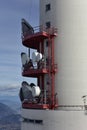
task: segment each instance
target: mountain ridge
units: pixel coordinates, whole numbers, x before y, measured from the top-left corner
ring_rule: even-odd
[[[17,113],[17,112],[7,105],[3,103],[0,103],[0,130],[4,130],[2,129],[7,130],[21,130],[20,125],[21,121],[20,123],[21,117],[21,115]]]

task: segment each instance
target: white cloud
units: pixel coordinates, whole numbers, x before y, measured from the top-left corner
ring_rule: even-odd
[[[0,85],[0,91],[7,90],[13,90],[11,89],[15,90],[13,89],[19,89],[20,88],[20,84],[6,84],[8,85],[4,84],[6,85]]]
[[[19,92],[20,86],[19,84],[10,84],[6,85],[0,86],[0,97],[1,95],[4,96],[18,96]]]

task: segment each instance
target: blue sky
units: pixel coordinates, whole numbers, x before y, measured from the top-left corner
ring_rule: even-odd
[[[20,55],[22,51],[25,51],[26,53],[27,49],[26,48],[22,46],[21,35],[21,19],[24,18],[33,26],[37,26],[39,23],[39,4],[39,0],[0,0],[0,87],[7,87],[7,86],[11,87],[15,87],[19,85],[20,87],[20,85],[23,80],[29,81],[31,80],[27,78],[23,78],[21,75],[21,59]]]

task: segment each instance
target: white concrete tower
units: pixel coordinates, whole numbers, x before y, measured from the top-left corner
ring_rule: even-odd
[[[76,130],[86,130],[87,128],[87,107],[86,103],[87,87],[87,0],[72,0],[74,1],[66,0],[40,0],[40,25],[42,25],[46,27],[46,29],[51,29],[49,28],[53,27],[58,29],[58,36],[54,38],[54,49],[55,55],[54,53],[55,62],[58,66],[58,71],[55,75],[55,93],[57,93],[58,97],[58,107],[53,109],[52,109],[48,106],[50,105],[43,102],[36,103],[36,105],[33,101],[32,103],[25,100],[25,104],[23,101],[22,104],[22,112],[21,114],[23,119],[22,124],[22,130]],[[24,36],[23,39],[23,45],[36,49],[38,48],[38,51],[46,56],[48,55],[47,49],[45,44],[42,44],[41,40],[45,39],[44,42],[45,43],[46,38],[48,38],[48,34],[45,32],[40,32],[34,35],[34,31],[29,24],[28,29],[29,29],[28,36]],[[47,70],[43,69],[41,71],[39,70],[28,69],[28,71],[24,70],[23,75],[28,77],[31,76],[43,76],[39,80],[38,82],[41,91],[45,89],[42,88],[46,88],[46,84],[49,79],[48,72]],[[36,89],[34,85],[34,89]],[[41,87],[40,85],[41,82]]]
[[[87,12],[87,1],[85,0],[81,1],[77,0],[72,1],[68,0],[64,1],[65,0],[40,0],[40,24],[42,25],[54,27],[57,27],[58,31],[58,37],[55,38],[55,61],[58,65],[58,72],[55,77],[55,85],[56,91],[58,94],[58,101],[59,105],[83,105],[82,96],[87,95]]]

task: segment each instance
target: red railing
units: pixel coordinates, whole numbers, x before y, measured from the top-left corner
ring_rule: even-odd
[[[23,40],[26,36],[36,34],[34,33],[45,32],[48,34],[53,35],[57,35],[58,31],[58,29],[54,27],[48,28],[44,27],[46,26],[41,25],[39,26],[37,26],[33,28],[33,32],[32,33],[28,33],[32,30],[28,31],[27,31],[23,33],[22,34],[22,38]]]

